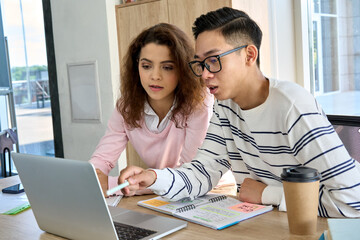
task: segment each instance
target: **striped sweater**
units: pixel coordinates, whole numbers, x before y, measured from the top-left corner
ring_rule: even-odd
[[[262,194],[262,200],[263,204],[277,205],[280,211],[286,211],[285,200],[280,176],[283,168],[303,165],[317,169],[322,175],[319,191],[319,200],[318,215],[325,217],[360,217],[360,163],[350,157],[340,139],[313,96],[300,86],[291,82],[270,80],[269,96],[266,101],[258,107],[243,111],[233,100],[216,101],[214,105],[214,112],[204,142],[193,160],[175,169],[168,168],[161,170],[155,170],[158,177],[155,183],[149,188],[157,194],[169,199],[176,200],[188,197],[192,198],[206,194],[216,185],[220,178],[228,169],[232,170],[239,189],[245,177],[261,181],[267,185]]]

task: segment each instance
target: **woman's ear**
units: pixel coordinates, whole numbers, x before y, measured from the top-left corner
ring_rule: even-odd
[[[258,57],[258,50],[256,46],[254,45],[249,45],[245,48],[246,52],[246,63],[252,65],[252,64],[256,64],[256,61]]]

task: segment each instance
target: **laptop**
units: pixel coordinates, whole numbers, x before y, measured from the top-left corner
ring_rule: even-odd
[[[107,206],[96,173],[95,169],[92,164],[86,161],[74,160],[16,153],[12,153],[12,157],[39,227],[44,231],[67,238],[74,239],[83,239],[92,240],[105,239],[109,240],[116,239],[125,239],[126,237],[122,235],[118,236],[117,232],[133,234],[133,231],[128,228],[135,229],[134,231],[144,231],[143,237],[138,238],[129,236],[129,239],[158,239],[183,228],[187,227],[187,222],[178,219],[141,213],[136,211],[115,207]],[[123,230],[115,230],[119,227],[123,227]]]

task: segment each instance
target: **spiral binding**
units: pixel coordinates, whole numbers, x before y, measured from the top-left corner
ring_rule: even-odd
[[[191,210],[196,208],[196,205],[194,204],[190,204],[183,207],[179,208],[178,209],[177,207],[176,212],[181,212],[179,213]],[[220,196],[214,197],[209,199],[208,201],[211,203],[212,203],[216,202],[221,201],[227,198],[227,196],[226,195],[222,195]],[[199,204],[202,205],[204,204]]]
[[[190,205],[187,205],[183,207],[176,209],[176,212],[181,212],[179,213],[194,209],[197,207],[193,204],[188,204]]]
[[[223,195],[219,196],[209,199],[209,202],[213,203],[216,202],[221,201],[227,198],[227,196],[226,195]]]

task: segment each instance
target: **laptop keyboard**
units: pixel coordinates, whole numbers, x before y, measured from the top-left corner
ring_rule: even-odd
[[[141,239],[157,232],[150,230],[132,226],[120,223],[114,222],[115,228],[117,232],[119,239],[124,240],[122,239],[129,240],[134,240]]]

